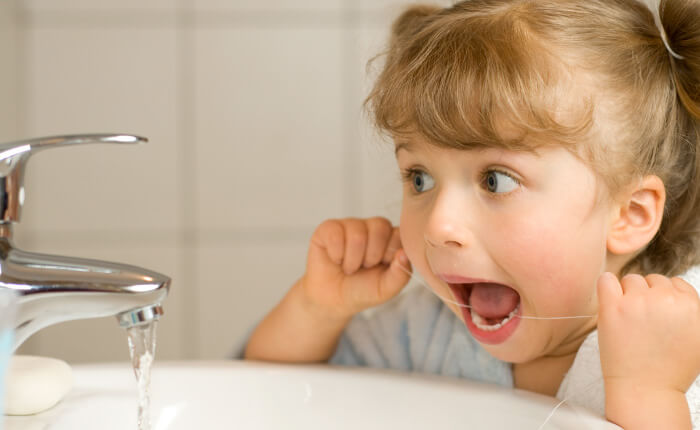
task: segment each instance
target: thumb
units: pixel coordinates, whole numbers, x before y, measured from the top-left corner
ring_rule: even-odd
[[[412,269],[409,261],[403,249],[399,249],[395,253],[390,265],[382,275],[379,281],[379,285],[380,295],[387,299],[393,297],[401,291],[411,278],[412,274]]]

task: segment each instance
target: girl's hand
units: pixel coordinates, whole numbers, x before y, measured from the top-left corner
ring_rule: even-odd
[[[685,393],[700,373],[700,299],[694,288],[680,278],[670,278],[654,274],[643,277],[639,275],[627,275],[619,282],[613,274],[605,273],[599,278],[598,285],[599,314],[598,329],[602,369],[608,395],[610,387],[618,387],[617,392],[669,393],[674,392]]]
[[[410,279],[410,265],[400,243],[398,228],[394,228],[386,218],[375,217],[367,219],[359,219],[351,218],[325,221],[316,230],[312,236],[308,254],[306,272],[300,282],[309,309],[324,317],[339,318],[348,318],[358,312],[385,302],[397,295]]]

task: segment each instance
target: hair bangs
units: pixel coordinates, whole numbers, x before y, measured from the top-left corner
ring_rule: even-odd
[[[563,82],[571,82],[559,77],[568,70],[562,61],[555,62],[554,57],[529,33],[527,23],[516,13],[497,16],[476,15],[455,17],[439,14],[431,18],[422,28],[409,35],[395,35],[386,56],[386,64],[366,102],[377,127],[393,137],[417,133],[436,145],[461,149],[480,147],[501,147],[514,150],[531,150],[538,146],[557,143],[571,147],[580,142],[592,124],[592,109],[590,103],[569,107],[564,101],[568,88],[563,88]]]

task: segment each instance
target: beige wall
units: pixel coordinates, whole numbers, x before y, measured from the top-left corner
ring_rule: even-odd
[[[84,146],[40,153],[29,163],[26,180],[27,196],[22,222],[16,227],[16,245],[27,250],[119,261],[143,266],[169,275],[174,279],[158,334],[159,359],[226,358],[253,324],[276,303],[304,269],[306,244],[316,224],[328,217],[384,215],[396,221],[400,203],[398,176],[390,146],[381,145],[360,117],[360,105],[369,85],[364,63],[383,46],[388,22],[405,1],[297,0],[181,0],[38,0],[21,2],[16,14],[5,1],[0,8],[0,22],[11,12],[17,39],[0,39],[2,60],[16,61],[17,76],[0,74],[0,87],[4,93],[13,79],[17,80],[18,116],[4,104],[0,106],[3,138],[91,132],[127,132],[149,137],[150,143],[144,146]],[[20,352],[60,357],[71,362],[126,360],[126,338],[112,318],[68,323],[44,329],[27,342]]]
[[[9,0],[0,5],[0,142],[17,138],[19,131],[18,116],[19,88],[19,74],[18,65],[20,50],[20,44],[19,24],[20,18],[16,1]]]

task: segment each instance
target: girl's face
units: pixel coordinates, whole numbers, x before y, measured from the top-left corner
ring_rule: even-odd
[[[566,355],[575,352],[583,339],[595,326],[597,318],[538,320],[519,318],[519,316],[546,317],[593,315],[597,314],[596,280],[606,270],[606,238],[613,209],[606,198],[600,198],[596,177],[590,168],[564,148],[554,146],[540,149],[534,153],[509,151],[496,148],[465,150],[439,148],[419,139],[396,141],[396,156],[405,180],[400,230],[402,245],[414,267],[440,297],[470,305],[471,309],[451,303],[445,303],[462,320],[473,335],[493,356],[505,361],[521,364],[542,356]]]

